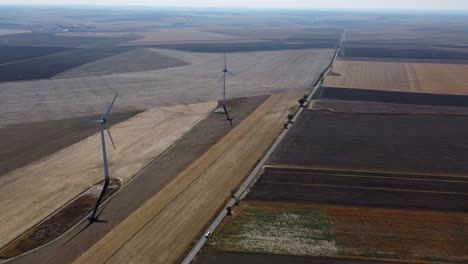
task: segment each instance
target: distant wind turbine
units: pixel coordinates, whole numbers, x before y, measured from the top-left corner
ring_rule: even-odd
[[[96,217],[96,214],[101,201],[103,198],[110,182],[109,172],[108,165],[106,149],[105,140],[105,135],[104,131],[107,131],[109,137],[115,150],[115,145],[110,131],[107,123],[110,113],[117,98],[118,94],[116,94],[112,102],[108,108],[106,112],[99,120],[95,120],[83,121],[83,123],[94,124],[99,124],[100,128],[101,139],[102,145],[102,150],[104,170],[104,179],[105,179],[103,188],[95,206],[92,215],[89,219],[92,223],[98,221],[98,217]]]
[[[223,81],[223,87],[222,94],[223,98],[222,105],[226,118],[229,122],[232,127],[232,122],[233,118],[230,117],[228,112],[226,100],[226,82],[227,76],[228,74],[234,77],[237,75],[235,75],[227,69],[227,62],[226,53],[224,53],[224,65],[223,74],[220,79],[218,83],[221,81]]]

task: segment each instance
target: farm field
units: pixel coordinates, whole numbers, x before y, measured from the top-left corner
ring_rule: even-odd
[[[389,264],[392,262],[373,261],[369,261],[353,259],[322,257],[311,257],[284,255],[277,255],[257,254],[245,253],[223,252],[218,251],[214,252],[201,252],[194,261],[194,264],[216,264],[220,263],[229,264],[235,264],[239,263],[248,264],[265,264],[263,263],[281,264],[285,263],[292,264]]]
[[[337,248],[335,244],[332,230],[333,224],[325,215],[317,211],[295,209],[273,208],[257,208],[249,206],[245,203],[236,208],[235,217],[229,217],[222,226],[222,232],[215,234],[208,242],[205,248],[206,251],[239,252],[284,255],[315,256],[335,256],[338,252]]]
[[[0,35],[8,35],[13,34],[26,33],[30,33],[30,31],[24,30],[8,29],[0,29]]]
[[[138,45],[136,46],[146,45],[176,44],[205,43],[216,42],[221,42],[234,43],[238,41],[248,41],[249,39],[236,38],[232,36],[222,34],[214,33],[204,31],[189,29],[165,29],[167,30],[162,30],[142,32],[135,33],[143,37],[136,40],[130,41],[122,45]]]
[[[106,221],[95,225],[88,226],[89,222],[85,219],[67,233],[46,247],[40,248],[25,255],[9,261],[13,264],[25,264],[33,262],[39,264],[55,264],[70,263],[102,238],[115,226],[120,223],[144,203],[160,191],[183,171],[213,146],[235,127],[248,117],[262,103],[269,97],[267,96],[243,98],[228,101],[232,114],[236,117],[233,121],[233,128],[226,121],[224,115],[218,114],[211,114],[196,126],[165,153],[142,170],[129,182],[106,203],[105,207],[99,218]]]
[[[271,41],[250,41],[231,43],[215,43],[193,44],[163,44],[156,46],[165,49],[171,49],[192,52],[214,53],[231,52],[245,52],[268,51],[294,50],[315,49],[334,49],[337,44],[337,40],[333,39],[292,38],[291,39],[287,39]]]
[[[99,59],[64,72],[54,76],[55,79],[97,76],[123,73],[130,72],[134,72],[156,70],[183,66],[188,65],[188,63],[165,55],[160,54],[153,50],[141,48],[137,48],[132,50],[102,59]]]
[[[129,48],[123,47],[98,47],[100,48],[78,49],[54,54],[44,57],[38,57],[2,65],[0,65],[0,81],[4,82],[23,81],[27,80],[46,79],[54,76],[63,72],[93,61],[129,51]]]
[[[442,94],[467,95],[468,91],[465,86],[468,81],[468,76],[465,74],[468,70],[468,64],[417,63],[382,62],[374,61],[362,61],[338,60],[333,69],[335,74],[327,76],[324,86],[360,89],[369,89],[378,90]]]
[[[335,113],[378,114],[411,114],[442,115],[468,115],[468,109],[465,107],[443,106],[435,105],[422,105],[398,103],[386,103],[367,101],[337,100],[331,99],[320,99],[312,101],[309,105],[309,109],[316,111],[327,111]],[[334,88],[326,88],[328,90]],[[468,99],[467,104],[468,106]]]
[[[268,149],[283,128],[284,116],[296,103],[297,98],[301,93],[274,94],[266,101],[252,114],[182,173],[161,191],[147,202],[80,257],[75,263],[126,263],[131,260],[141,263],[174,263],[180,260],[183,254],[224,202],[230,195],[231,190],[235,189],[248,174],[254,165]]]
[[[464,136],[468,131],[468,126],[464,126],[467,116],[399,114],[362,114],[321,112],[306,110],[297,121],[295,125],[270,159],[269,164],[274,165],[282,165],[357,170],[374,170],[415,174],[457,174],[466,175],[467,169],[464,158],[468,152],[468,142]]]
[[[0,119],[0,125],[78,117],[102,113],[108,100],[115,92],[119,92],[119,103],[115,107],[115,112],[124,112],[160,106],[177,105],[207,101],[220,99],[220,95],[218,82],[223,65],[223,54],[194,53],[156,49],[159,54],[189,63],[190,65],[180,67],[150,71],[90,77],[70,78],[32,81],[0,83],[0,115],[5,118]],[[302,89],[309,88],[331,59],[334,50],[322,49],[313,49],[309,50],[293,50],[269,52],[252,52],[228,54],[228,62],[230,70],[237,76],[228,80],[227,98],[235,98],[268,94],[281,91]]]
[[[277,167],[266,167],[265,171],[247,196],[246,200],[263,201],[282,201],[342,205],[395,208],[464,211],[468,209],[466,202],[468,195],[468,177],[443,175],[445,176],[409,174],[403,174],[387,172],[358,171],[306,168],[288,168],[288,166],[279,166]]]
[[[11,63],[15,61],[18,61],[42,56],[46,56],[51,54],[63,52],[71,50],[70,48],[50,47],[39,47],[17,46],[0,46],[0,65],[2,64]]]
[[[84,36],[71,36],[57,35],[50,33],[41,33],[35,32],[33,33],[27,33],[4,35],[0,35],[0,45],[21,46],[53,47],[72,48],[95,47],[93,46],[106,45],[110,46],[135,39],[135,37],[130,35],[125,35],[120,37]]]
[[[430,21],[424,21],[427,25],[413,26],[385,26],[362,28],[350,28],[346,29],[346,42],[353,44],[379,44],[402,45],[411,45],[442,46],[446,46],[452,44],[454,47],[458,43],[468,40],[468,38],[464,33],[468,32],[464,26],[459,25],[448,28],[440,25],[428,26],[426,22]]]
[[[456,48],[451,46],[447,47],[443,45],[439,46],[414,44],[390,44],[368,43],[354,43],[346,42],[343,46],[340,54],[342,57],[357,58],[363,57],[367,58],[384,59],[392,59],[396,60],[401,59],[426,59],[459,60],[468,60],[468,48],[464,47],[460,47]]]
[[[415,108],[429,107],[433,106],[440,109],[442,107],[448,108],[459,107],[459,108],[468,106],[468,95],[462,95],[440,94],[391,91],[347,88],[327,87],[322,86],[316,95],[316,98],[323,100],[352,101],[356,104],[358,102],[367,102],[376,104],[376,103],[382,106],[386,104],[394,104],[411,105],[411,108]]]
[[[62,149],[87,138],[99,131],[96,127],[81,124],[79,121],[95,119],[96,116],[76,118],[40,122],[9,125],[0,128],[0,138],[9,139],[0,141],[0,177],[8,172],[50,155]],[[126,120],[139,113],[138,110],[133,112],[113,114],[110,126]]]
[[[6,174],[0,177],[0,209],[2,213],[0,217],[0,228],[2,235],[0,242],[1,247],[43,219],[97,182],[102,179],[102,165],[100,149],[100,135],[96,134],[59,151],[49,156]],[[112,127],[114,140],[117,146],[116,150],[109,148],[109,163],[112,177],[117,178],[125,184],[129,180],[209,114],[216,106],[215,101],[190,105],[150,109]]]
[[[367,11],[299,10],[273,10],[81,7],[43,8],[5,5],[0,19],[0,138],[0,181],[0,263],[16,264],[109,263],[179,263],[199,237],[207,242],[194,263],[281,263],[384,264],[394,263],[429,264],[467,263],[468,225],[468,169],[465,162],[468,151],[468,93],[465,85],[468,81],[468,35],[466,14],[445,14]],[[110,122],[117,150],[107,141],[112,189],[100,208],[99,221],[91,223],[84,216],[89,213],[101,188],[103,172],[99,127],[79,125],[79,120],[100,118],[115,93],[119,95]],[[249,187],[216,230],[204,231],[280,134],[286,130],[287,134]],[[227,82],[228,105],[234,126],[218,110],[224,53],[230,73]],[[291,127],[284,126],[291,114],[299,109],[298,100],[322,80],[322,85]],[[338,60],[326,77],[321,72],[336,61],[335,50],[340,51]]]
[[[283,217],[286,212],[301,212],[296,218],[302,215],[322,215],[324,223],[332,223],[330,228],[332,241],[336,249],[335,258],[327,261],[316,263],[359,263],[367,261],[378,261],[375,263],[393,263],[397,262],[408,263],[465,263],[468,257],[465,246],[467,242],[466,226],[468,222],[468,215],[464,213],[425,211],[427,210],[414,211],[393,209],[319,205],[311,203],[259,202],[247,202],[237,208],[232,217],[226,219],[222,226],[212,237],[212,248],[207,247],[204,254],[224,254],[223,249],[233,247],[238,252],[244,252],[237,258],[249,260],[249,251],[244,248],[239,248],[239,244],[245,246],[242,241],[231,237],[230,229],[240,227],[236,224],[242,220],[242,227],[252,227],[258,219],[248,212],[269,212],[266,216],[279,218],[286,222],[288,218]],[[296,232],[302,230],[293,225],[283,226],[284,231]],[[262,243],[269,243],[269,236],[258,236]],[[263,254],[268,254],[268,248],[259,248],[254,249],[259,251],[264,250]],[[317,226],[308,226],[309,232],[313,233]],[[204,261],[203,253],[200,260],[195,263],[213,263]],[[298,263],[315,263],[312,257],[309,262],[299,262],[300,258],[297,258]],[[247,237],[255,236],[256,232],[250,232]],[[277,255],[277,261],[286,258]],[[320,244],[319,239],[310,245]],[[215,241],[225,241],[219,244]],[[316,231],[317,235],[323,234]],[[257,263],[253,257],[253,263]]]

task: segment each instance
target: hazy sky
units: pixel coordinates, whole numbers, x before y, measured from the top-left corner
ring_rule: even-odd
[[[420,9],[443,10],[468,10],[468,0],[13,0],[0,0],[0,4],[53,4],[62,5],[66,4],[89,5],[124,5],[167,6],[202,7],[233,7],[260,8],[264,7],[271,8],[311,8],[330,9],[337,8],[341,9],[345,8],[360,9]]]

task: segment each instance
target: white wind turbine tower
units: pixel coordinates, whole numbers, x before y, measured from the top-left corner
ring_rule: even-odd
[[[223,74],[221,78],[220,77],[220,82],[221,80],[223,81],[222,94],[223,99],[222,100],[222,107],[227,120],[228,120],[231,126],[232,126],[232,122],[233,118],[230,117],[228,112],[226,100],[226,84],[227,76],[228,74],[234,77],[235,77],[235,75],[227,69],[227,62],[226,53],[224,53],[224,65]]]
[[[92,215],[89,219],[92,223],[98,221],[96,214],[101,201],[102,200],[110,182],[110,178],[109,173],[107,157],[105,141],[105,135],[104,131],[107,131],[109,137],[115,150],[115,145],[110,131],[108,127],[108,123],[107,123],[110,113],[118,95],[116,94],[112,102],[108,108],[105,114],[98,120],[83,121],[84,123],[93,124],[99,124],[100,128],[101,139],[102,147],[103,162],[104,170],[104,184],[103,188],[94,208]]]

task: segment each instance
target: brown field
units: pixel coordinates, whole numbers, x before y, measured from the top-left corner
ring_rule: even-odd
[[[462,95],[467,95],[466,83],[468,82],[468,64],[451,64],[429,63],[410,63],[390,62],[338,60],[332,71],[340,75],[328,75],[324,84],[325,86],[334,87],[383,90],[390,91],[414,92],[423,93],[447,94]]]
[[[223,65],[223,54],[194,53],[164,50],[157,50],[159,54],[190,63],[187,66],[150,71],[118,74],[101,76],[3,83],[0,84],[0,115],[5,118],[0,119],[0,126],[13,123],[25,123],[35,121],[64,119],[102,113],[113,94],[119,91],[119,100],[115,107],[115,112],[150,108],[159,106],[176,105],[220,99],[220,87],[218,83]],[[249,52],[228,54],[229,68],[237,77],[228,79],[228,98],[235,98],[268,94],[280,91],[309,88],[331,59],[333,51],[326,49],[311,49],[307,50],[291,50],[268,52]]]
[[[466,175],[468,171],[465,160],[468,153],[468,141],[465,135],[468,131],[468,116],[397,114],[364,114],[320,112],[307,110],[301,116],[269,160],[269,164],[339,169],[370,170],[388,172],[399,172],[413,174],[447,174]]]
[[[251,115],[181,174],[160,192],[152,198],[80,257],[75,263],[127,263],[131,262],[146,263],[174,263],[179,261],[185,251],[224,202],[231,194],[231,190],[235,189],[246,176],[272,143],[283,128],[284,118],[287,113],[296,102],[297,96],[303,93],[274,94]]]
[[[382,259],[399,259],[407,263],[443,262],[458,263],[466,263],[468,259],[468,253],[466,246],[468,242],[468,214],[464,213],[424,211],[414,211],[374,208],[365,208],[338,206],[325,206],[310,204],[260,203],[249,203],[250,205],[280,208],[307,208],[320,211],[329,217],[334,222],[334,232],[336,243],[340,251],[339,255],[346,257],[353,257],[357,256],[371,259],[375,258]]]
[[[246,253],[224,252],[217,251],[219,252],[203,252],[198,255],[194,261],[194,264],[217,264],[221,263],[226,264],[236,264],[240,263],[245,264],[262,264],[266,263],[277,264],[286,264],[284,263],[293,264],[389,264],[395,262],[370,261],[355,259],[320,257],[301,256],[279,255],[258,254]]]
[[[247,200],[262,201],[284,201],[304,203],[310,203],[375,207],[459,211],[463,212],[468,210],[468,205],[466,201],[468,197],[468,177],[446,175],[442,176],[419,174],[411,174],[371,171],[336,170],[328,169],[282,166],[266,167],[263,173],[247,196]]]
[[[79,194],[93,185],[101,179],[103,173],[100,146],[100,135],[96,134],[38,161],[4,175],[0,179],[0,231],[3,235],[0,240],[1,247],[61,207]],[[121,180],[124,184],[174,143],[211,112],[216,106],[216,102],[206,102],[192,105],[150,109],[112,127],[113,136],[117,149],[108,146],[109,164],[111,176]]]

